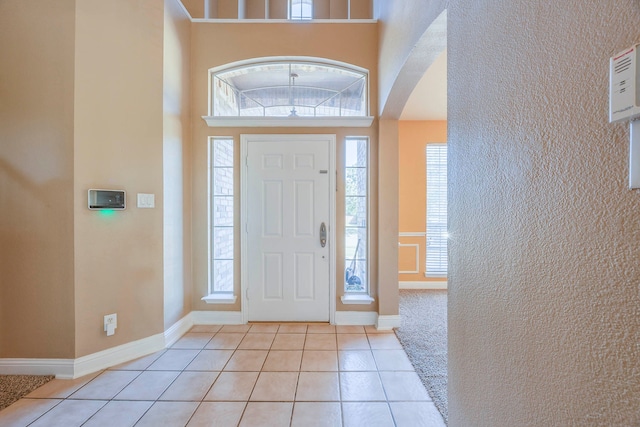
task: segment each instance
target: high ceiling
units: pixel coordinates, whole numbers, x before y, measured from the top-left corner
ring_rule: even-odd
[[[447,55],[446,51],[439,55],[433,63],[427,70],[417,85],[407,101],[399,120],[447,120]]]

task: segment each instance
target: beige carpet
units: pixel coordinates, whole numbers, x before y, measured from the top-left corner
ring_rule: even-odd
[[[0,375],[0,410],[4,409],[22,397],[53,379],[54,376],[15,375],[14,375]]]
[[[401,317],[401,326],[395,331],[417,373],[446,422],[448,422],[447,389],[447,291],[437,290],[400,290],[400,296],[399,313]]]

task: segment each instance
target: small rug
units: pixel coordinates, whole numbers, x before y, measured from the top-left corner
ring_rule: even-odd
[[[29,393],[53,379],[54,376],[19,375],[18,375],[0,375],[0,410],[2,410]]]
[[[399,311],[401,319],[401,325],[395,332],[422,382],[446,422],[448,422],[447,377],[447,290],[400,290]]]

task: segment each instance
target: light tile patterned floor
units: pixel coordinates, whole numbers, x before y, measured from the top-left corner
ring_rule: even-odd
[[[249,324],[251,325],[195,326],[169,349],[75,380],[53,380],[0,413],[0,426],[107,426],[111,427],[130,426],[242,426],[293,426],[440,427],[445,425],[394,334],[381,332],[371,327],[318,324]]]

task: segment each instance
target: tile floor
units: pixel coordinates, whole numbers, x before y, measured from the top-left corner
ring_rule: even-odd
[[[247,325],[195,326],[169,349],[75,380],[54,380],[0,412],[0,426],[164,426],[269,426],[325,426],[408,427],[445,425],[394,334],[381,332],[367,326],[334,326],[326,324],[251,324]]]

